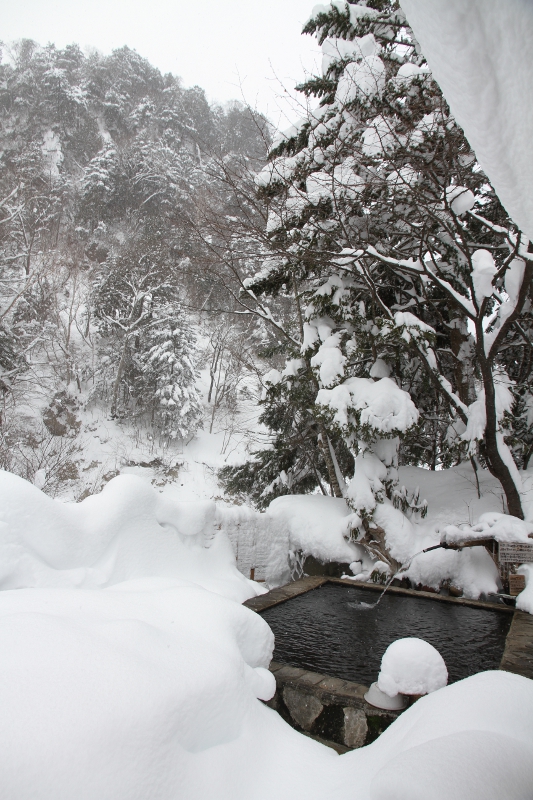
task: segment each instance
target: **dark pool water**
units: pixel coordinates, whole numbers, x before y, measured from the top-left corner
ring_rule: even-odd
[[[380,595],[377,591],[327,584],[320,588],[313,590],[265,611],[261,614],[272,628],[276,640],[274,660],[301,668],[369,685],[377,679],[382,655],[390,643],[399,638],[415,636],[426,640],[438,649],[447,664],[450,683],[484,670],[497,669],[501,660],[512,615],[448,603],[387,593],[376,608],[365,608],[357,603],[374,603]]]

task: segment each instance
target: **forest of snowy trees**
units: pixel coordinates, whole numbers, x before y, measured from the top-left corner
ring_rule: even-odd
[[[79,407],[99,406],[109,418],[139,425],[146,435],[170,441],[191,436],[203,420],[196,381],[202,362],[215,360],[227,383],[217,382],[218,407],[231,394],[231,352],[236,351],[217,315],[231,307],[225,298],[210,299],[215,283],[208,272],[197,270],[203,246],[195,231],[195,219],[204,195],[215,182],[217,165],[240,157],[253,172],[264,163],[269,131],[265,120],[236,102],[223,108],[209,105],[201,88],[183,89],[178,78],[164,75],[127,47],[105,57],[96,53],[86,56],[75,44],[62,50],[24,40],[7,49],[0,67],[1,169],[0,235],[1,261],[0,374],[2,401],[0,435],[0,466],[31,480],[40,471],[45,490],[54,492],[79,471]],[[214,315],[203,349],[196,342],[210,311]]]
[[[502,484],[509,513],[522,518],[520,470],[526,468],[533,453],[532,323],[531,316],[533,261],[528,241],[509,219],[451,114],[397,3],[384,0],[316,7],[304,31],[323,46],[322,72],[299,87],[306,112],[285,134],[276,133],[265,118],[241,104],[210,106],[201,88],[184,89],[177,78],[164,75],[127,47],[106,56],[22,41],[6,50],[0,69],[0,245],[1,249],[0,374],[1,387],[0,466],[32,480],[43,469],[45,490],[52,492],[79,469],[77,408],[96,405],[111,419],[140,426],[146,435],[168,441],[185,440],[201,425],[209,429],[223,404],[238,413],[238,386],[244,371],[259,386],[262,424],[268,440],[241,465],[223,467],[219,478],[228,495],[264,507],[278,495],[318,491],[347,499],[360,524],[367,529],[377,504],[386,494],[400,509],[425,514],[424,498],[398,484],[397,466],[414,465],[439,470],[470,459],[474,469],[487,468]],[[202,367],[211,374],[207,402],[200,397],[196,379]]]

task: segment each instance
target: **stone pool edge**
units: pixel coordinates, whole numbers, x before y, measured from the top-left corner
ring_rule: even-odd
[[[270,669],[276,680],[276,694],[265,704],[275,710],[293,727],[303,733],[316,739],[340,752],[355,749],[372,742],[394,721],[400,712],[386,711],[372,707],[364,699],[368,686],[271,661]]]
[[[369,744],[403,712],[377,710],[363,699],[368,686],[272,661],[269,667],[276,680],[276,693],[267,705],[277,711],[291,726],[333,748],[340,753]],[[389,587],[388,592],[510,614],[513,616],[499,668],[533,679],[533,616],[510,607],[494,603],[459,598],[398,587]],[[245,601],[244,605],[258,613],[329,583],[382,591],[379,585],[325,576],[303,578]]]

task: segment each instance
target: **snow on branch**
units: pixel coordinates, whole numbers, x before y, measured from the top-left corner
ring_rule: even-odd
[[[333,420],[342,427],[357,427],[382,436],[395,436],[406,431],[418,421],[418,411],[408,393],[404,391],[390,378],[382,378],[377,381],[371,379],[352,377],[332,389],[320,389],[317,395],[316,402],[333,413]]]

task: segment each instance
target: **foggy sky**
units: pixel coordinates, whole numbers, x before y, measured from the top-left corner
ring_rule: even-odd
[[[68,0],[0,0],[0,39],[7,42],[22,38],[31,38],[44,45],[51,41],[59,47],[75,42],[83,47],[92,46],[107,54],[114,48],[126,45],[136,50],[162,71],[181,76],[185,86],[199,85],[206,90],[210,100],[224,101],[243,98],[269,115],[274,123],[285,128],[287,115],[291,121],[301,115],[280,97],[283,93],[283,84],[290,90],[305,77],[305,69],[315,71],[319,49],[314,38],[300,35],[301,27],[311,13],[314,0],[237,0],[192,2],[183,0]]]

